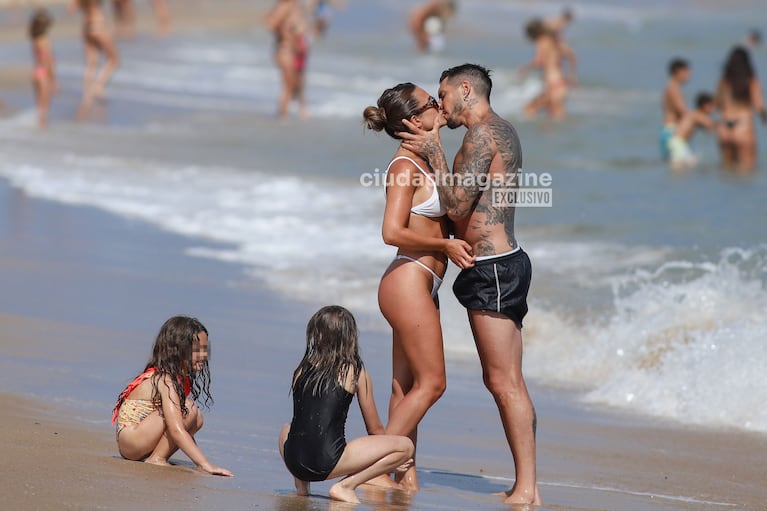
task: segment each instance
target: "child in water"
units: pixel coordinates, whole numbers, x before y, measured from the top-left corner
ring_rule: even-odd
[[[31,41],[34,59],[34,69],[32,79],[35,94],[38,113],[38,125],[43,128],[47,126],[49,109],[52,96],[58,88],[55,73],[52,46],[48,34],[53,21],[47,10],[41,8],[36,10],[31,17],[29,25],[29,36]]]
[[[414,447],[412,441],[404,436],[386,435],[375,405],[371,380],[360,357],[357,326],[352,313],[340,306],[325,306],[314,314],[307,325],[305,355],[293,374],[292,387],[294,413],[291,424],[284,426],[279,436],[279,449],[287,468],[294,475],[297,494],[308,496],[310,481],[321,481],[347,476],[330,488],[329,494],[332,499],[359,504],[355,491],[357,486],[381,475],[390,473],[399,467],[404,469],[412,458]],[[345,426],[348,409],[355,394],[369,435],[346,443]],[[399,487],[392,480],[391,487]]]
[[[208,365],[208,331],[197,319],[184,316],[176,316],[167,320],[162,326],[154,344],[152,354],[143,372],[130,383],[119,396],[113,411],[112,423],[117,424],[116,433],[119,452],[126,459],[161,465],[170,465],[169,459],[179,448],[203,471],[215,475],[232,476],[230,470],[211,464],[196,443],[194,436],[203,426],[203,417],[195,402],[202,397],[204,405],[212,404],[212,397],[209,390],[210,376]]]

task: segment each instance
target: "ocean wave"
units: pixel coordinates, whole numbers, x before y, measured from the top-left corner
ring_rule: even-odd
[[[764,343],[767,327],[764,316],[767,305],[767,245],[750,249],[730,248],[723,250],[719,259],[710,261],[668,261],[652,270],[641,270],[616,278],[613,284],[613,310],[602,317],[572,317],[549,310],[534,310],[527,330],[526,367],[530,377],[550,384],[584,390],[585,401],[606,404],[684,422],[767,431],[767,414],[759,404],[767,400],[767,387],[760,385],[762,369],[767,362],[767,347]]]

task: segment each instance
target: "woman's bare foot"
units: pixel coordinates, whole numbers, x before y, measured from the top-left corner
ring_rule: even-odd
[[[515,486],[507,491],[496,494],[505,497],[504,502],[506,504],[526,504],[541,505],[542,503],[539,494],[537,484],[534,489],[534,494],[531,499],[527,492],[517,491]]]
[[[419,485],[415,465],[413,465],[405,471],[401,473],[397,473],[396,479],[398,482],[401,488],[407,491],[419,491]]]
[[[297,478],[294,478],[295,488],[296,486],[296,491],[298,496],[310,496],[310,483],[306,481],[303,481]]]
[[[344,487],[342,482],[338,482],[331,487],[329,491],[329,495],[332,499],[340,501],[358,504],[360,502],[356,494],[352,489]]]

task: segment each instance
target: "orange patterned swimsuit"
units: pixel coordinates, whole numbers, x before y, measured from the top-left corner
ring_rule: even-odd
[[[156,371],[155,367],[150,367],[146,371],[135,378],[120,394],[113,410],[112,425],[116,424],[116,430],[117,436],[127,426],[131,424],[137,424],[141,422],[148,416],[155,411],[159,409],[159,404],[151,400],[137,399],[127,399],[131,392],[147,379],[151,377]],[[191,390],[188,376],[184,382],[184,392],[187,397]]]

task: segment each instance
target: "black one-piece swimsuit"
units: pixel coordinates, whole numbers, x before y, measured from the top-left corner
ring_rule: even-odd
[[[293,394],[294,410],[290,431],[284,445],[284,457],[287,468],[297,478],[304,481],[325,481],[337,464],[346,446],[345,433],[345,426],[348,410],[354,396],[337,383],[317,395],[313,395],[311,386],[305,385],[310,372],[298,376]]]

